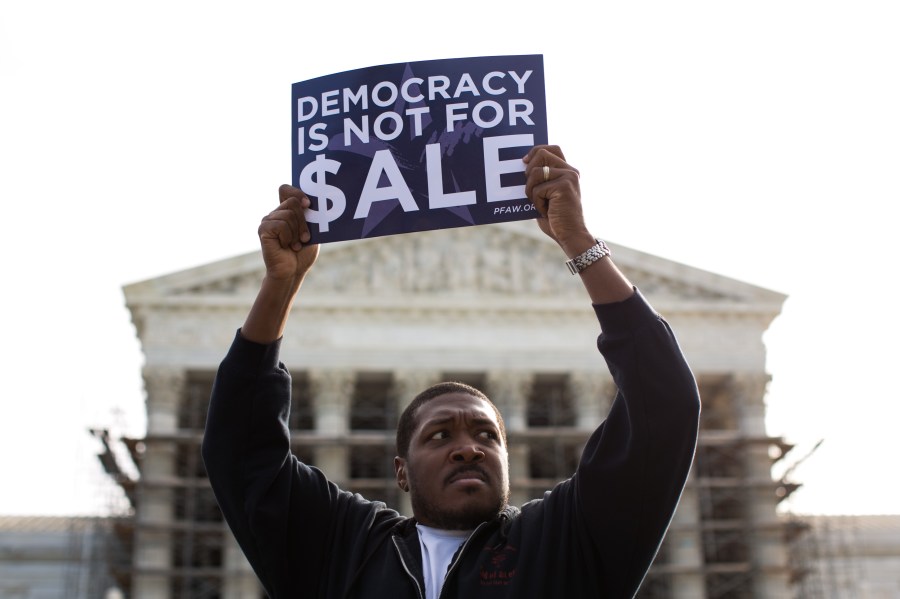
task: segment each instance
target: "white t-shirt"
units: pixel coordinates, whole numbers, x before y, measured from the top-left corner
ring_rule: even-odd
[[[445,530],[428,527],[417,523],[416,527],[418,532],[421,547],[426,599],[437,599],[442,588],[450,562],[457,551],[473,531],[463,531]]]

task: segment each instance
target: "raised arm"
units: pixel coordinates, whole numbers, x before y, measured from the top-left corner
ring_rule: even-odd
[[[603,597],[632,597],[648,569],[671,519],[688,474],[696,442],[700,404],[696,384],[670,327],[649,305],[607,256],[590,264],[578,274],[590,296],[602,328],[598,344],[619,391],[604,422],[588,440],[571,486],[561,485],[547,505],[558,513],[567,513],[566,490],[574,490],[576,527],[590,534]],[[570,259],[597,243],[584,224],[577,170],[566,163],[559,147],[537,146],[526,156],[527,192],[542,216],[537,222],[543,231],[555,240]]]
[[[298,597],[299,580],[321,570],[327,556],[322,549],[339,519],[331,516],[337,491],[320,473],[297,461],[291,454],[287,420],[290,403],[291,377],[279,358],[280,342],[293,301],[305,276],[316,260],[319,247],[308,244],[309,235],[303,212],[310,200],[298,189],[284,185],[279,190],[280,205],[263,219],[258,230],[266,271],[261,287],[243,326],[219,367],[213,389],[201,451],[210,481],[223,515],[270,597]]]

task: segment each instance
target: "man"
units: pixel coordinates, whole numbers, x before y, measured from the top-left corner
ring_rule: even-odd
[[[278,358],[279,345],[293,301],[319,250],[310,240],[303,212],[310,201],[300,190],[284,185],[280,190],[281,206],[264,218],[258,230],[267,271],[258,295],[216,377],[202,450],[209,477],[227,521],[270,597],[388,597],[392,599],[632,597],[648,569],[674,511],[687,476],[696,442],[699,400],[695,383],[669,328],[614,265],[604,245],[589,234],[583,218],[578,174],[556,146],[537,146],[525,156],[526,192],[541,215],[537,225],[558,243],[582,281],[601,324],[599,345],[619,390],[607,418],[589,439],[575,475],[520,510],[507,504],[509,484],[505,429],[499,412],[480,391],[454,382],[435,386],[420,394],[400,418],[395,466],[397,485],[411,496],[414,519],[339,489],[320,471],[301,463],[290,453],[287,414],[290,403],[290,377]]]

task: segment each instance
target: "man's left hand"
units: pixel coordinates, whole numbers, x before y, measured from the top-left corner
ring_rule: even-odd
[[[526,195],[534,204],[540,216],[537,220],[542,231],[555,240],[569,257],[575,256],[594,244],[595,240],[588,230],[583,216],[579,178],[579,171],[566,162],[564,155],[559,146],[542,145],[533,147],[523,160],[526,165]]]

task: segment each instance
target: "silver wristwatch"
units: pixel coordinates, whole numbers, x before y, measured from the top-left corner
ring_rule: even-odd
[[[595,239],[596,244],[581,254],[567,261],[566,266],[573,275],[581,272],[595,262],[611,254],[611,252],[607,245],[600,239]]]

